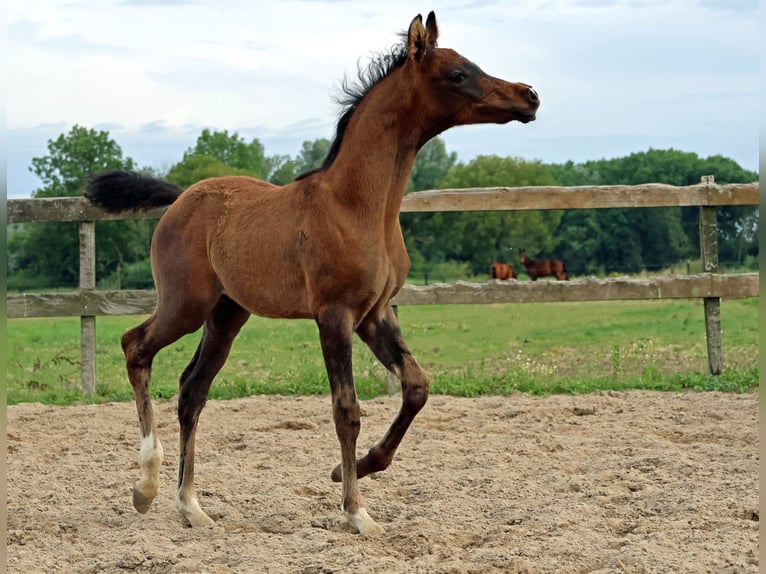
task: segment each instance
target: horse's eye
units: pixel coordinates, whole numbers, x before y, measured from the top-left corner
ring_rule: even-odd
[[[455,84],[460,84],[465,80],[467,76],[464,72],[460,71],[453,71],[449,76],[449,81]]]

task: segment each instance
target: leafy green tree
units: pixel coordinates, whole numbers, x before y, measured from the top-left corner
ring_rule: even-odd
[[[191,154],[186,153],[182,161],[172,166],[165,177],[165,179],[182,187],[187,188],[196,183],[208,178],[225,176],[230,175],[243,175],[255,177],[254,173],[247,170],[233,167],[227,165],[217,158],[212,156]]]
[[[445,263],[445,247],[439,243],[442,238],[433,234],[433,230],[442,227],[443,213],[405,213],[399,216],[411,260],[411,277],[422,277],[426,284],[433,277],[437,268]],[[448,154],[444,141],[437,137],[424,144],[416,157],[405,193],[439,188],[439,183],[458,160],[454,152]]]
[[[271,174],[269,177],[269,181],[276,185],[285,185],[290,182],[293,181],[298,173],[297,162],[296,160],[287,155],[279,155],[277,156],[272,156],[268,159],[271,165]]]
[[[560,224],[559,232],[562,238],[557,254],[565,263],[570,274],[604,275],[606,271],[605,262],[607,258],[606,250],[609,245],[607,233],[603,228],[603,222],[601,218],[603,210],[588,210],[581,209],[565,211]]]
[[[447,152],[444,140],[436,136],[426,143],[417,154],[411,174],[407,191],[418,191],[432,189],[436,189],[440,182],[457,162],[457,154],[453,152]]]
[[[402,227],[409,251],[415,251],[433,267],[447,261],[467,263],[473,274],[486,274],[493,259],[518,264],[518,249],[525,247],[530,253],[551,252],[556,248],[555,231],[562,213],[558,211],[507,212],[461,212],[401,214]],[[503,158],[496,156],[479,156],[467,164],[455,165],[435,183],[437,188],[458,188],[504,186],[549,185],[555,183],[546,166],[540,162],[530,162],[515,158]],[[418,269],[413,263],[412,276],[425,275],[426,264]]]
[[[668,207],[670,208],[632,209],[583,210],[567,210],[560,225],[562,257],[575,272],[633,272],[666,268],[688,258],[697,258],[699,253],[699,209],[694,207]],[[593,160],[578,164],[571,162],[550,166],[551,172],[560,185],[635,185],[645,183],[663,183],[681,186],[697,184],[703,175],[715,175],[717,183],[749,182],[758,180],[758,174],[743,169],[730,159],[718,156],[702,159],[695,154],[672,149],[664,150],[652,149],[609,160]],[[719,239],[719,253],[722,263],[727,261],[742,262],[746,257],[757,258],[757,208],[749,206],[728,206],[718,209]],[[581,233],[587,227],[592,235],[587,242],[582,242]]]
[[[448,214],[455,219],[452,229],[461,230],[459,252],[452,254],[450,258],[470,262],[474,273],[486,273],[492,261],[510,262],[518,266],[518,250],[524,248],[531,257],[541,255],[547,257],[554,256],[558,242],[556,231],[563,212],[556,210],[535,211],[475,212]],[[465,165],[459,165],[452,169],[440,184],[445,187],[456,188],[475,187],[553,185],[554,181],[546,166],[538,161],[527,161],[516,158],[503,158],[496,156],[480,156]]]
[[[724,266],[728,264],[741,265],[749,258],[757,266],[759,251],[759,208],[755,206],[723,206],[717,210],[717,223],[719,234],[719,258]],[[698,170],[701,175],[714,175],[716,183],[722,184],[737,183],[749,183],[759,181],[759,174],[742,168],[734,160],[718,155],[702,159]],[[691,212],[687,219],[687,228],[692,232],[697,246],[699,234],[698,214],[693,218]],[[691,222],[694,218],[696,225]]]
[[[276,185],[284,185],[292,181],[299,175],[320,167],[329,153],[330,141],[324,138],[320,138],[313,141],[304,141],[300,152],[295,158],[285,155],[269,157],[269,161],[271,169],[269,180]]]
[[[329,152],[331,144],[330,140],[324,138],[320,138],[313,141],[304,141],[300,152],[295,161],[296,176],[307,171],[318,168],[322,165]]]
[[[76,223],[56,222],[17,225],[11,230],[8,246],[8,288],[13,289],[34,289],[56,287],[76,287],[79,282],[79,231]],[[110,137],[107,131],[98,131],[77,125],[68,132],[48,141],[48,155],[33,158],[30,169],[44,184],[33,193],[34,198],[43,198],[82,195],[88,179],[100,172],[117,169],[134,170],[135,165],[132,159],[123,157],[121,148]],[[143,222],[98,222],[96,227],[97,241],[97,273],[105,274],[120,260],[131,262],[147,257],[149,248],[148,241],[151,231],[151,223]]]
[[[104,171],[115,169],[134,169],[133,160],[129,158],[123,159],[121,147],[109,136],[108,131],[97,131],[76,125],[66,134],[62,134],[54,140],[49,140],[47,145],[48,155],[32,159],[32,166],[28,169],[42,181],[43,187],[37,189],[31,196],[39,198],[77,196],[83,193],[83,185],[89,177]]]
[[[198,138],[195,146],[187,151],[184,155],[184,160],[188,156],[209,156],[217,159],[223,164],[230,167],[245,171],[263,180],[268,176],[270,169],[269,163],[264,152],[264,147],[257,138],[248,143],[235,132],[231,134],[226,130],[222,131],[212,131],[208,129],[204,129]]]
[[[227,131],[212,131],[204,128],[194,146],[187,149],[184,154],[183,159],[169,170],[166,179],[185,188],[204,179],[229,175],[244,175],[264,180],[271,171],[271,161],[265,156],[263,145],[255,138],[249,143],[235,132],[231,134]]]

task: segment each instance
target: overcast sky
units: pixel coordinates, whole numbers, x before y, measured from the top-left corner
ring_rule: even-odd
[[[339,107],[331,100],[344,76],[355,74],[358,61],[365,65],[371,54],[391,47],[416,14],[435,10],[440,29],[439,45],[457,50],[492,75],[534,85],[542,100],[537,122],[460,127],[443,134],[448,150],[457,152],[461,162],[486,153],[555,163],[617,157],[652,148],[673,148],[706,156],[721,154],[752,170],[758,170],[758,0],[452,0],[420,5],[398,0],[8,0],[6,7],[7,41],[7,163],[9,197],[28,197],[42,183],[28,170],[33,157],[47,155],[47,142],[77,125],[106,131],[138,165],[168,170],[195,141],[203,128],[237,132],[249,141],[256,136],[265,146],[267,155],[297,155],[303,141],[332,137]]]

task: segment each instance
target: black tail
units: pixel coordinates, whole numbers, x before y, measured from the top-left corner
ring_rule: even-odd
[[[91,203],[105,211],[114,213],[129,210],[144,210],[172,204],[184,190],[174,184],[144,175],[126,171],[112,171],[97,176],[89,182],[85,197],[89,199]]]

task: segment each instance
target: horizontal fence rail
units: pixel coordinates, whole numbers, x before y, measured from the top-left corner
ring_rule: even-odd
[[[645,279],[623,277],[600,279],[592,277],[564,281],[490,281],[486,283],[459,282],[424,286],[405,285],[392,300],[393,305],[468,304],[695,298],[704,299],[710,373],[720,373],[722,366],[720,315],[720,298],[756,297],[760,291],[758,273],[718,274],[716,207],[731,205],[759,205],[759,183],[718,185],[711,176],[705,176],[700,184],[685,186],[659,184],[562,187],[558,186],[500,187],[433,190],[410,193],[403,198],[401,212],[640,208],[682,206],[700,206],[700,244],[703,272],[695,275],[674,275]],[[77,292],[13,293],[7,295],[8,318],[80,316],[83,365],[83,393],[95,391],[95,316],[147,314],[154,310],[157,295],[151,290],[95,290],[95,221],[160,218],[167,208],[108,214],[94,207],[83,197],[8,200],[8,223],[80,222],[81,284]]]
[[[596,186],[579,186],[567,187],[559,186],[501,187],[435,190],[415,192],[405,196],[401,211],[475,211],[498,210],[524,210],[630,208],[685,206],[753,205],[758,203],[758,183],[717,185],[711,182],[682,187],[663,184]]]
[[[633,279],[622,277],[605,279],[591,278],[574,279],[566,282],[552,281],[493,281],[482,283],[460,281],[448,284],[433,284],[425,286],[405,285],[391,301],[395,305],[474,304],[509,303],[679,299],[715,297],[729,299],[753,297],[758,296],[759,278],[758,273],[730,274],[725,275],[707,273],[696,275],[671,275],[648,279]],[[156,303],[156,293],[152,290],[83,290],[66,292],[8,294],[7,299],[8,318],[54,317],[87,315],[100,316],[147,314],[152,312]]]
[[[660,184],[564,187],[560,186],[499,187],[432,190],[409,193],[404,197],[400,212],[537,210],[658,207],[685,206],[758,205],[758,183],[720,185],[712,183],[703,183],[690,186],[676,186]],[[8,201],[8,223],[67,221],[73,222],[136,219],[157,219],[165,212],[166,207],[143,211],[108,214],[94,207],[83,197],[65,197],[61,198],[17,199]]]

